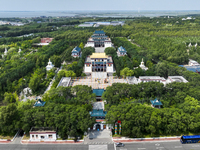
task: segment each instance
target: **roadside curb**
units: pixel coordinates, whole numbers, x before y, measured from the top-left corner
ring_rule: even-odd
[[[158,138],[135,138],[133,139],[129,138],[131,139],[127,138],[113,138],[113,141],[116,142],[130,143],[141,142],[152,142],[156,141],[154,142],[163,141],[179,141],[180,139],[180,137],[164,137],[160,138],[156,137]]]
[[[23,140],[22,139],[21,144],[25,145],[23,144],[82,144],[83,142],[83,140],[78,140],[80,141],[75,142],[72,140],[68,140],[64,141],[66,140],[51,141],[35,141]]]

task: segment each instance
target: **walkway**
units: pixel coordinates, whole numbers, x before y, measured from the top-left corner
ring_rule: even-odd
[[[105,47],[95,47],[95,53],[104,53],[105,49]]]

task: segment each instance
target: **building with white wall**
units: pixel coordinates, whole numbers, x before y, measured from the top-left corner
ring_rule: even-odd
[[[48,71],[51,70],[54,66],[50,60],[50,58],[47,66],[46,67],[47,72]]]
[[[126,49],[121,46],[120,46],[117,51],[117,53],[118,57],[127,55],[127,53]]]
[[[197,61],[190,59],[189,58],[189,62],[188,65],[191,66],[199,66],[200,65]]]
[[[84,73],[88,75],[92,75],[91,74],[96,72],[98,73],[102,73],[106,74],[106,78],[107,76],[107,74],[113,74],[115,72],[114,69],[113,61],[111,56],[108,56],[104,53],[93,53],[92,55],[87,57],[85,62],[84,69]]]
[[[77,45],[72,51],[71,54],[72,52],[71,56],[75,58],[77,57],[81,57],[81,47],[80,49]]]
[[[105,47],[105,48],[109,47],[113,47],[113,45],[110,38],[107,36],[106,36],[104,31],[102,30],[98,31],[95,31],[93,35],[89,38],[86,45],[84,46],[87,47]]]
[[[55,141],[57,139],[56,132],[55,130],[51,128],[45,127],[38,128],[32,127],[30,131],[29,130],[30,136],[30,141]]]

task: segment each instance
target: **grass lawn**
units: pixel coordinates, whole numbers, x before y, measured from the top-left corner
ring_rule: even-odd
[[[30,135],[24,135],[23,139],[21,140],[29,140],[30,139]]]
[[[14,136],[8,136],[0,135],[0,139],[9,139],[9,140],[13,139]]]

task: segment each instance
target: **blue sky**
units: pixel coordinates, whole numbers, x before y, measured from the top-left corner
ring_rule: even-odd
[[[200,10],[200,0],[0,0],[0,11],[63,11],[76,10],[74,11],[81,10],[139,10],[191,10]]]

